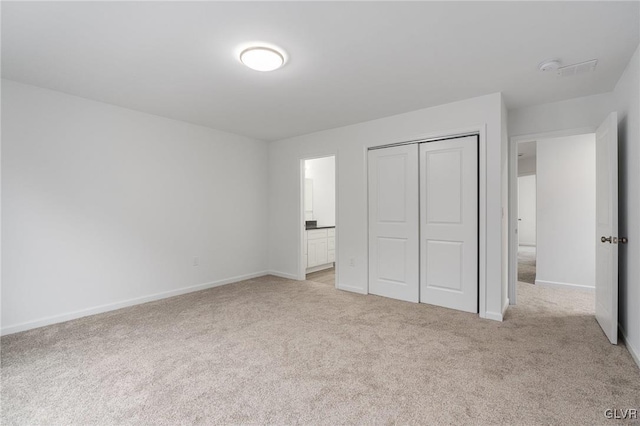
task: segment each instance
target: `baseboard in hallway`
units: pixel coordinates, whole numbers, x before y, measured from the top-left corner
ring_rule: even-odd
[[[578,290],[590,292],[595,292],[595,287],[577,284],[557,282],[541,280],[535,279],[535,285],[542,287],[561,288]]]

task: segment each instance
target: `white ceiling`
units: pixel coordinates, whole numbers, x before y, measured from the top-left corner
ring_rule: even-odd
[[[639,8],[637,2],[278,2],[4,2],[2,6],[2,74],[5,78],[265,140],[272,140],[355,123],[485,94],[502,91],[509,107],[514,108],[611,91],[639,42]],[[246,41],[268,41],[284,48],[291,58],[284,68],[270,73],[253,72],[238,62],[235,50]],[[567,64],[598,58],[596,73],[564,78],[537,72],[537,64],[555,56]]]

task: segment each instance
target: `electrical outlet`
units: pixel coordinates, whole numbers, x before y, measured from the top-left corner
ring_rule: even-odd
[[[193,258],[193,266],[199,266],[199,256],[198,258],[197,256]]]
[[[355,258],[350,258],[350,267],[355,267]]]

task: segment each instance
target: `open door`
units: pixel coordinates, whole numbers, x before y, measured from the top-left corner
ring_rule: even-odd
[[[618,312],[618,179],[617,132],[617,113],[613,111],[596,131],[596,277],[596,289],[595,293],[596,309],[596,319],[612,344],[617,344]]]

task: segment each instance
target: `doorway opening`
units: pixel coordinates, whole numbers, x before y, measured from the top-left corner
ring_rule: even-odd
[[[549,137],[538,137],[533,140],[520,140],[515,145],[517,155],[516,168],[516,218],[517,284],[513,290],[515,295],[520,291],[528,291],[527,286],[548,287],[583,292],[579,295],[575,293],[575,302],[593,305],[596,277],[595,265],[596,251],[595,226],[596,220],[596,139],[594,133],[582,133],[567,136]]]
[[[322,157],[306,159],[302,161],[303,194],[302,199],[303,231],[301,271],[305,280],[336,287],[336,166],[335,155]]]
[[[536,272],[536,227],[537,223],[536,218],[536,141],[521,142],[517,144],[518,166],[517,188],[518,192],[518,229],[517,272],[518,281],[530,284],[535,284]]]
[[[576,289],[591,297],[586,313],[594,316],[609,341],[616,345],[618,338],[618,244],[627,244],[627,238],[618,235],[618,120],[617,112],[611,112],[597,128],[567,130],[544,134],[513,137],[510,142],[509,157],[509,279],[508,293],[510,304],[515,305],[521,285],[529,286],[529,290],[542,286],[555,287],[555,291],[571,292],[569,299],[577,297]],[[517,281],[518,221],[518,174],[517,143],[536,140],[536,277],[534,286]]]

